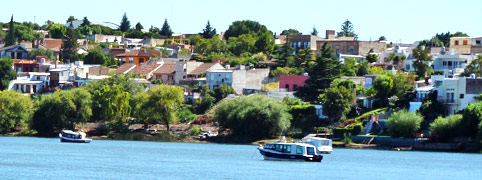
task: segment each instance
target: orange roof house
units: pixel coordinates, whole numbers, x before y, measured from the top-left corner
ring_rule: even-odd
[[[136,50],[125,53],[119,54],[115,56],[117,58],[123,60],[120,62],[125,63],[133,63],[139,66],[143,63],[147,61],[151,55],[155,55],[159,57],[161,53],[161,52],[157,50],[153,50],[144,49],[140,50]]]

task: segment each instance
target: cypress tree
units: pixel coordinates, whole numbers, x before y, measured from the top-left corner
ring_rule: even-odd
[[[121,21],[121,23],[119,27],[119,30],[123,32],[127,32],[130,28],[130,22],[127,17],[126,14],[125,12]]]
[[[13,14],[11,17],[11,21],[9,23],[9,31],[6,37],[5,44],[5,46],[8,46],[15,45],[15,32],[13,20]]]
[[[164,23],[159,33],[160,33],[160,35],[168,37],[172,37],[173,32],[172,31],[167,21],[167,19],[165,19]]]

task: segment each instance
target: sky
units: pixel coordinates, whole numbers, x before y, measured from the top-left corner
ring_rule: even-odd
[[[48,20],[64,24],[70,15],[82,20],[85,15],[92,22],[111,22],[119,24],[124,13],[126,13],[132,28],[139,21],[146,30],[152,25],[160,28],[166,17],[173,33],[198,33],[204,28],[208,20],[218,33],[226,31],[232,22],[238,20],[254,20],[266,26],[270,30],[279,34],[282,30],[291,28],[296,29],[305,34],[310,34],[314,26],[319,32],[319,36],[324,37],[325,30],[331,30],[340,31],[341,25],[347,18],[353,23],[355,32],[361,40],[376,40],[383,35],[390,41],[412,41],[428,39],[437,33],[461,31],[471,36],[482,36],[482,0],[407,0],[403,1],[387,0],[329,0],[238,0],[184,0],[180,1],[152,0],[84,0],[80,1],[60,0],[23,0],[21,1],[2,1],[0,11],[0,22],[9,22],[12,13],[16,22],[31,21],[43,25]]]

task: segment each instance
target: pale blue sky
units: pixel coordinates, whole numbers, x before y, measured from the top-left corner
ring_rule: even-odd
[[[349,19],[354,25],[355,31],[358,35],[360,40],[375,40],[382,35],[386,36],[389,41],[412,41],[430,38],[437,33],[462,31],[472,36],[482,36],[482,0],[407,0],[403,1],[377,0],[362,1],[358,0],[332,0],[328,1],[304,0],[242,0],[238,1],[220,0],[189,0],[173,1],[157,0],[84,0],[80,1],[60,0],[29,0],[13,1],[1,1],[0,16],[0,22],[8,22],[12,13],[15,21],[35,21],[42,26],[48,19],[63,24],[71,14],[80,20],[86,15],[91,22],[113,22],[119,24],[125,11],[133,27],[138,21],[147,29],[152,25],[160,27],[166,17],[174,33],[196,33],[202,31],[208,19],[218,32],[225,31],[233,21],[247,19],[259,22],[278,34],[285,29],[292,28],[297,29],[305,34],[310,33],[315,25],[320,36],[324,36],[324,31],[328,29],[339,31],[341,24],[345,19]]]

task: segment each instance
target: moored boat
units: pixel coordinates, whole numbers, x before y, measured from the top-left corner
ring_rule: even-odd
[[[310,144],[315,146],[317,151],[317,154],[331,154],[331,153],[333,150],[332,144],[332,140],[331,139],[315,137],[310,137],[308,140],[303,142],[303,143]]]
[[[322,162],[323,156],[318,154],[315,146],[310,144],[302,143],[284,143],[275,142],[273,143],[267,143],[266,145],[258,147],[259,152],[263,156],[265,160],[290,160]]]
[[[93,140],[91,139],[87,139],[85,133],[81,131],[82,132],[74,132],[70,130],[63,130],[61,131],[63,132],[59,133],[59,137],[62,143],[63,142],[81,143],[89,143]]]

